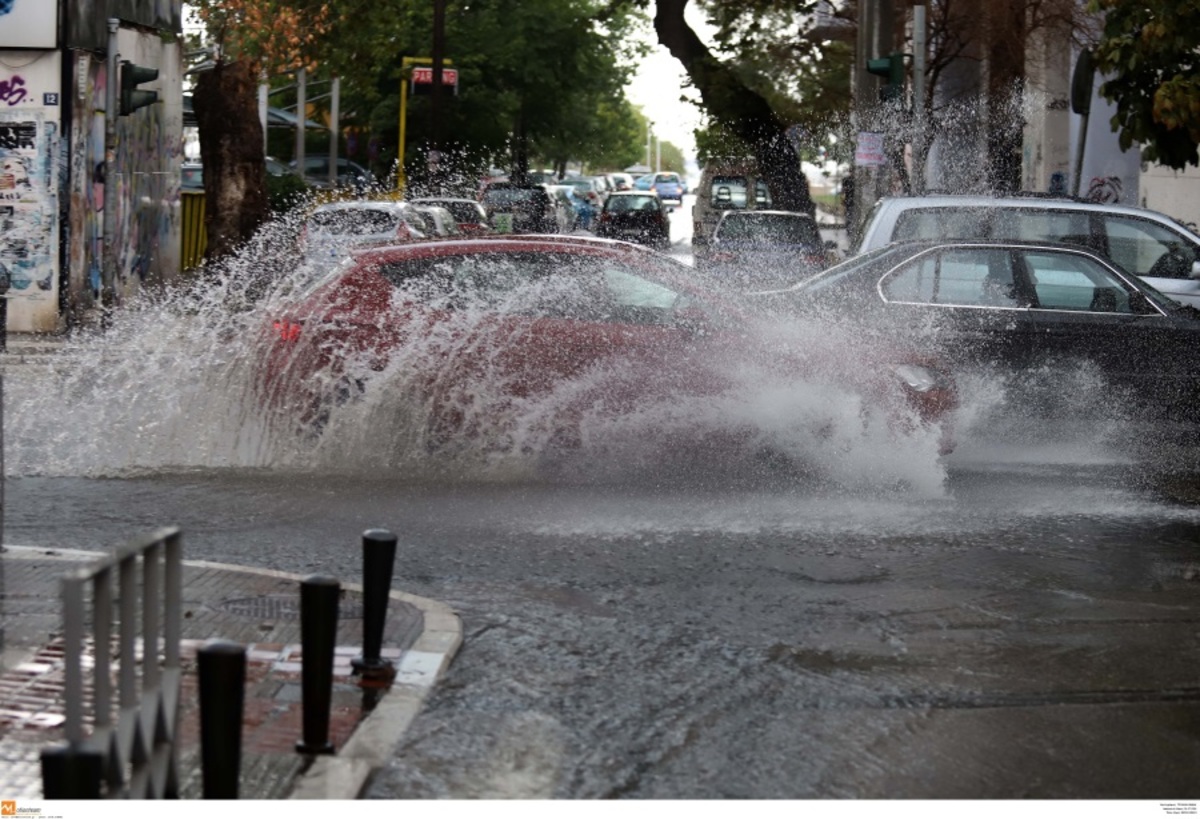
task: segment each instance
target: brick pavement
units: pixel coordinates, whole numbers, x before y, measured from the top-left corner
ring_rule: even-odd
[[[294,748],[303,735],[299,609],[300,576],[192,561],[184,563],[183,674],[177,742],[181,797],[202,797],[196,650],[213,637],[231,641],[246,647],[246,664],[239,796],[244,799],[315,798],[354,798],[385,760],[462,643],[459,618],[444,604],[392,591],[384,630],[383,657],[394,662],[397,677],[383,689],[362,688],[349,663],[361,654],[362,630],[361,588],[343,581],[336,643],[329,739],[336,751],[332,756],[305,757]],[[62,741],[65,708],[58,578],[73,565],[97,555],[9,546],[0,555],[0,626],[3,630],[4,667],[0,676],[0,795],[5,799],[41,799],[40,751]]]

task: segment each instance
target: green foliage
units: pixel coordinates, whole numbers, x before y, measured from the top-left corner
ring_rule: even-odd
[[[310,188],[299,175],[287,174],[280,176],[268,175],[266,176],[268,200],[271,211],[278,214],[286,212],[298,203],[306,200],[310,192]]]
[[[1197,147],[1200,142],[1200,3],[1172,0],[1091,0],[1089,10],[1104,12],[1103,34],[1094,49],[1095,66],[1106,76],[1099,92],[1118,107],[1111,121],[1123,150],[1140,144],[1144,157],[1176,169],[1200,163]]]

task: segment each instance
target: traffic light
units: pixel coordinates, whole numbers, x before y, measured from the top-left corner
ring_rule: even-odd
[[[886,83],[880,88],[879,97],[881,101],[899,100],[903,94],[905,78],[904,55],[898,52],[893,52],[889,56],[867,60],[867,69],[869,73],[886,78]]]
[[[120,72],[120,115],[129,115],[136,109],[158,102],[158,92],[138,89],[138,85],[157,79],[159,74],[157,69],[136,65],[129,61],[122,61]]]

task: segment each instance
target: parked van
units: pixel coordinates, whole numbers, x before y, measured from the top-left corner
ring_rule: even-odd
[[[703,168],[693,207],[693,256],[698,267],[706,264],[710,241],[714,228],[724,213],[731,210],[759,210],[771,208],[771,197],[766,181],[759,175],[756,161],[751,158],[711,159]]]

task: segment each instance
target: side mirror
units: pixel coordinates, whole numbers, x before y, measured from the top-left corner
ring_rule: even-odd
[[[1189,278],[1196,280],[1200,280],[1200,260],[1196,260],[1198,261],[1193,261],[1189,275]]]

